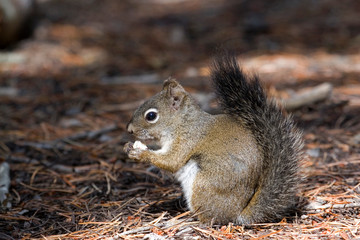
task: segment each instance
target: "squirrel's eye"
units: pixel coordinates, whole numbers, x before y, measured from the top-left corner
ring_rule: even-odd
[[[153,108],[150,109],[149,109],[145,112],[144,116],[147,122],[152,123],[153,123],[157,122],[158,118],[159,118],[157,109]]]

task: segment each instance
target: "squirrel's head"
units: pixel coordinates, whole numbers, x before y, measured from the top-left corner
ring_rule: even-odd
[[[165,138],[171,137],[171,136],[182,123],[186,122],[186,117],[189,113],[189,108],[198,108],[193,99],[176,80],[170,78],[164,81],[163,90],[148,100],[135,111],[131,120],[127,126],[128,133],[134,134],[137,138],[145,140],[152,139],[157,141],[161,141]]]

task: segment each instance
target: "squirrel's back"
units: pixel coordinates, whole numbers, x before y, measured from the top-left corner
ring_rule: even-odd
[[[260,181],[253,197],[245,208],[242,213],[248,218],[242,221],[240,218],[240,223],[260,222],[277,220],[287,215],[293,210],[296,203],[296,199],[297,185],[300,179],[298,171],[302,145],[301,134],[295,127],[291,118],[283,114],[282,110],[274,100],[268,99],[256,75],[251,77],[245,75],[240,68],[234,56],[224,55],[217,57],[213,65],[212,78],[217,95],[225,113],[238,120],[246,128],[251,131],[259,147],[263,157]]]

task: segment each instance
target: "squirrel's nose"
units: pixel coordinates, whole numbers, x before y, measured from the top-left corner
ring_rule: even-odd
[[[132,134],[134,133],[134,129],[132,124],[130,123],[128,123],[126,128],[129,133]]]

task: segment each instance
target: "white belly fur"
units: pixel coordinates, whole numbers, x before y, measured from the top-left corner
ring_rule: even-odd
[[[196,176],[199,170],[198,166],[196,162],[192,160],[190,160],[187,164],[178,171],[177,171],[175,175],[177,179],[181,184],[184,194],[188,207],[191,211],[193,211],[192,204],[191,206],[191,201],[193,190],[193,184]]]

